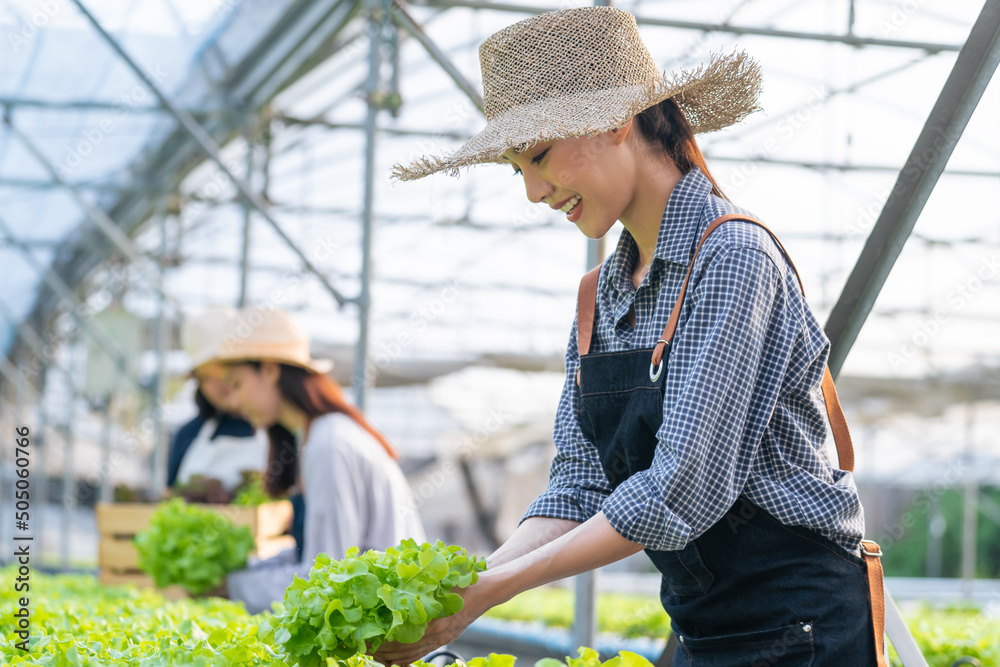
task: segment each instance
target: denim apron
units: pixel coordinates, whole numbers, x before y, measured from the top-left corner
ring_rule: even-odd
[[[864,667],[876,664],[875,636],[865,561],[810,529],[784,525],[742,495],[719,522],[679,551],[645,551],[662,576],[660,596],[679,644],[673,659],[673,667],[763,667],[767,666]],[[595,305],[597,269],[589,275],[590,286],[581,286],[578,321],[580,346],[580,425],[583,433],[596,448],[602,467],[612,488],[652,464],[662,418],[670,345],[687,284],[685,280],[663,337],[654,348],[588,355]],[[844,419],[834,395],[834,407],[827,401],[835,435]],[[739,219],[761,224],[744,216],[726,215],[711,224],[700,242],[726,220]]]

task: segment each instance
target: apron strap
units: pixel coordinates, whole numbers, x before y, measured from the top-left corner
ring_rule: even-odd
[[[693,255],[679,293],[665,328],[653,351],[652,364],[656,367],[661,361],[667,345],[671,341],[676,329],[690,276],[698,253],[709,236],[724,223],[733,220],[743,220],[759,226],[769,234],[793,269],[804,296],[804,287],[798,272],[787,251],[773,232],[761,222],[753,218],[737,214],[727,214],[713,220],[702,235]],[[840,469],[853,472],[854,462],[853,445],[848,426],[828,366],[824,372],[822,388],[826,410],[836,446]],[[586,273],[580,283],[577,308],[577,331],[579,355],[583,356],[589,352],[593,331],[599,273],[601,265]],[[580,385],[580,374],[578,369],[576,381]]]
[[[872,611],[874,635],[878,667],[887,667],[884,644],[885,632],[885,607],[883,575],[883,570],[880,558],[882,554],[880,547],[873,541],[861,540],[861,551],[864,558],[868,577],[871,607]]]
[[[794,271],[804,297],[804,287],[800,276],[787,251],[773,232],[758,220],[738,214],[727,214],[715,219],[707,228],[699,241],[666,326],[653,351],[652,362],[654,366],[659,364],[675,332],[689,279],[699,250],[710,235],[721,225],[732,220],[743,220],[760,226],[770,235]],[[875,542],[863,540],[860,545],[868,576],[878,667],[887,667],[884,652],[884,634],[885,612],[883,572],[880,560],[881,550]],[[828,365],[824,370],[822,389],[826,410],[836,446],[840,468],[853,473],[854,463],[853,445],[845,416]],[[581,281],[578,294],[577,321],[578,349],[581,357],[589,352],[593,331],[599,273],[601,265],[586,273]],[[580,385],[580,370],[575,379]]]

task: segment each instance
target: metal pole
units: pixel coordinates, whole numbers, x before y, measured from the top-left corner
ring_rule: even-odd
[[[962,563],[963,595],[971,598],[974,586],[976,562],[978,505],[978,484],[975,457],[974,425],[975,421],[975,404],[969,402],[967,406],[966,421],[965,474],[963,516]]]
[[[838,374],[869,313],[895,261],[899,255],[967,123],[1000,61],[1000,0],[987,0],[957,58],[952,70],[904,166],[826,325],[826,332],[832,343],[829,364],[832,375]]]
[[[189,113],[175,105],[152,79],[124,50],[114,37],[107,32],[83,4],[81,0],[72,0],[84,16],[124,62],[158,98],[161,104],[177,121],[180,125],[195,141],[210,159],[225,173],[240,193],[261,215],[272,227],[278,235],[302,262],[305,269],[316,276],[340,306],[353,300],[343,296],[315,266],[268,212],[266,203],[254,193],[244,181],[236,176],[230,168],[223,162],[219,147],[207,132],[194,119]]]
[[[113,498],[113,491],[110,479],[111,440],[112,422],[111,415],[113,398],[110,393],[103,399],[103,412],[101,442],[101,460],[99,470],[100,478],[99,499],[103,502],[111,502]]]
[[[45,516],[48,505],[48,484],[46,460],[47,441],[46,432],[49,420],[48,415],[44,402],[44,392],[40,392],[38,398],[38,426],[33,443],[35,457],[33,462],[31,495],[37,509],[33,514],[33,523],[36,546],[40,561],[44,561],[45,533]],[[42,370],[39,387],[45,387],[46,370]]]
[[[74,471],[74,461],[75,435],[74,426],[76,407],[78,397],[76,393],[72,392],[69,399],[70,403],[67,413],[66,422],[63,427],[64,441],[64,451],[62,463],[62,478],[63,484],[60,547],[60,567],[64,570],[68,570],[70,566],[71,542],[70,534],[72,529],[77,499],[77,492]],[[70,341],[70,357],[72,361],[77,356],[76,351],[77,341]],[[71,369],[75,364],[71,361]]]
[[[249,264],[250,231],[252,219],[252,207],[248,201],[244,199],[244,215],[242,235],[240,270],[240,290],[238,300],[238,308],[246,307]],[[247,148],[246,163],[246,170],[248,185],[253,186],[254,154],[255,149],[252,139],[252,132],[246,131],[245,138]]]
[[[379,5],[377,0],[366,0],[370,11],[368,22],[370,44],[369,69],[365,90],[368,106],[365,124],[366,143],[365,149],[364,185],[362,223],[363,227],[362,241],[361,290],[357,302],[359,309],[359,332],[352,381],[354,387],[356,404],[362,410],[366,407],[368,390],[372,380],[366,371],[370,318],[371,296],[371,267],[376,129],[376,120],[381,105],[379,85],[380,81],[382,29],[385,24],[385,4]]]
[[[164,301],[162,296],[158,303],[157,318],[156,349],[156,373],[153,394],[152,418],[153,422],[153,459],[151,487],[154,499],[160,498],[166,488],[167,466],[167,450],[166,435],[162,417],[165,397],[165,366],[166,340],[168,335]],[[164,271],[167,249],[167,217],[164,211],[160,213],[161,252],[160,272]]]
[[[58,296],[69,304],[69,310],[77,325],[81,328],[97,342],[105,353],[113,360],[121,373],[128,378],[140,389],[146,389],[139,380],[129,369],[129,362],[111,340],[103,329],[87,319],[80,313],[89,309],[76,296],[71,289],[65,282],[54,270],[42,266],[35,258],[27,247],[13,232],[10,226],[0,219],[0,232],[6,235],[11,243],[20,250],[24,258],[37,272],[41,274],[43,279]]]

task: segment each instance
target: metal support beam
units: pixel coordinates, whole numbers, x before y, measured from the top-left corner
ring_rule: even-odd
[[[108,356],[113,360],[119,371],[140,389],[145,391],[145,386],[129,369],[128,361],[102,328],[95,326],[93,322],[87,320],[81,313],[87,308],[76,296],[62,278],[49,268],[43,266],[13,232],[7,223],[0,219],[0,233],[5,234],[20,251],[25,260],[36,270],[51,289],[70,305],[69,312],[80,328],[93,338]]]
[[[836,377],[859,333],[893,265],[900,253],[1000,60],[1000,0],[987,0],[907,160],[844,288],[828,319],[825,330],[832,343],[829,365],[832,374]]]
[[[484,112],[484,102],[476,86],[465,77],[451,61],[449,57],[428,37],[421,26],[409,13],[402,2],[394,0],[390,13],[393,22],[405,30],[418,41],[455,83],[476,106],[480,112]]]
[[[36,108],[50,110],[116,111],[121,112],[127,110],[128,114],[141,113],[159,114],[166,113],[164,109],[158,106],[127,106],[123,103],[104,102],[89,100],[74,100],[60,101],[18,97],[0,96],[0,106],[13,109],[20,107]],[[235,109],[188,109],[187,112],[196,117],[208,118],[217,117],[240,117],[244,114]]]
[[[156,347],[156,374],[152,389],[153,450],[152,455],[153,459],[151,487],[154,498],[160,498],[166,487],[168,460],[168,450],[167,435],[163,419],[163,407],[165,402],[166,382],[166,371],[165,362],[167,337],[168,333],[165,302],[161,295],[157,308],[156,331],[155,339]],[[159,213],[160,239],[160,272],[165,265],[168,241],[166,211],[161,209]]]
[[[250,232],[252,221],[252,206],[244,199],[244,213],[240,261],[240,286],[237,305],[241,308],[246,307],[249,269]],[[247,152],[246,159],[246,177],[249,185],[253,186],[254,156],[255,147],[252,138],[252,133],[248,130],[244,132]]]
[[[666,19],[636,16],[638,25],[646,25],[742,35],[754,35],[801,40],[840,43],[856,47],[869,46],[916,49],[933,53],[960,50],[961,45],[928,42],[861,37],[850,34],[843,35],[784,30],[747,26]],[[485,0],[424,0],[410,4],[437,8],[460,7],[531,14],[539,14],[560,9],[555,6],[526,5]]]
[[[363,188],[361,290],[357,302],[359,309],[359,332],[352,378],[356,404],[362,411],[366,408],[368,390],[374,379],[367,372],[367,361],[371,300],[371,258],[372,250],[375,149],[377,133],[377,117],[381,108],[380,95],[383,32],[388,23],[386,15],[387,5],[386,0],[367,0],[366,5],[370,12],[368,19],[368,31],[370,43],[369,60],[369,70],[365,87],[365,92],[368,106],[365,125],[365,160]]]
[[[11,131],[46,170],[57,184],[66,190],[98,228],[126,258],[142,272],[155,288],[169,300],[174,301],[164,290],[161,277],[149,264],[149,260],[116,223],[101,209],[93,205],[84,198],[80,191],[64,180],[54,164],[37,146],[30,138],[14,125],[9,115],[5,113],[4,121]]]
[[[179,124],[201,149],[227,176],[243,197],[256,209],[303,264],[306,270],[316,276],[324,287],[340,306],[353,300],[342,295],[329,281],[285,232],[280,225],[271,215],[265,202],[253,192],[245,181],[237,177],[223,160],[218,146],[209,134],[194,119],[190,114],[174,104],[155,81],[134,61],[113,36],[108,33],[80,0],[72,0],[79,10],[101,36],[123,61],[156,96],[164,108],[176,119]]]

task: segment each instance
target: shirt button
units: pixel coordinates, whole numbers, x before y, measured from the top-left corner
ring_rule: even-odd
[[[678,636],[678,641],[683,644],[684,642],[684,637],[682,636]]]
[[[811,624],[804,624],[801,629],[805,632],[811,632],[812,627]]]

